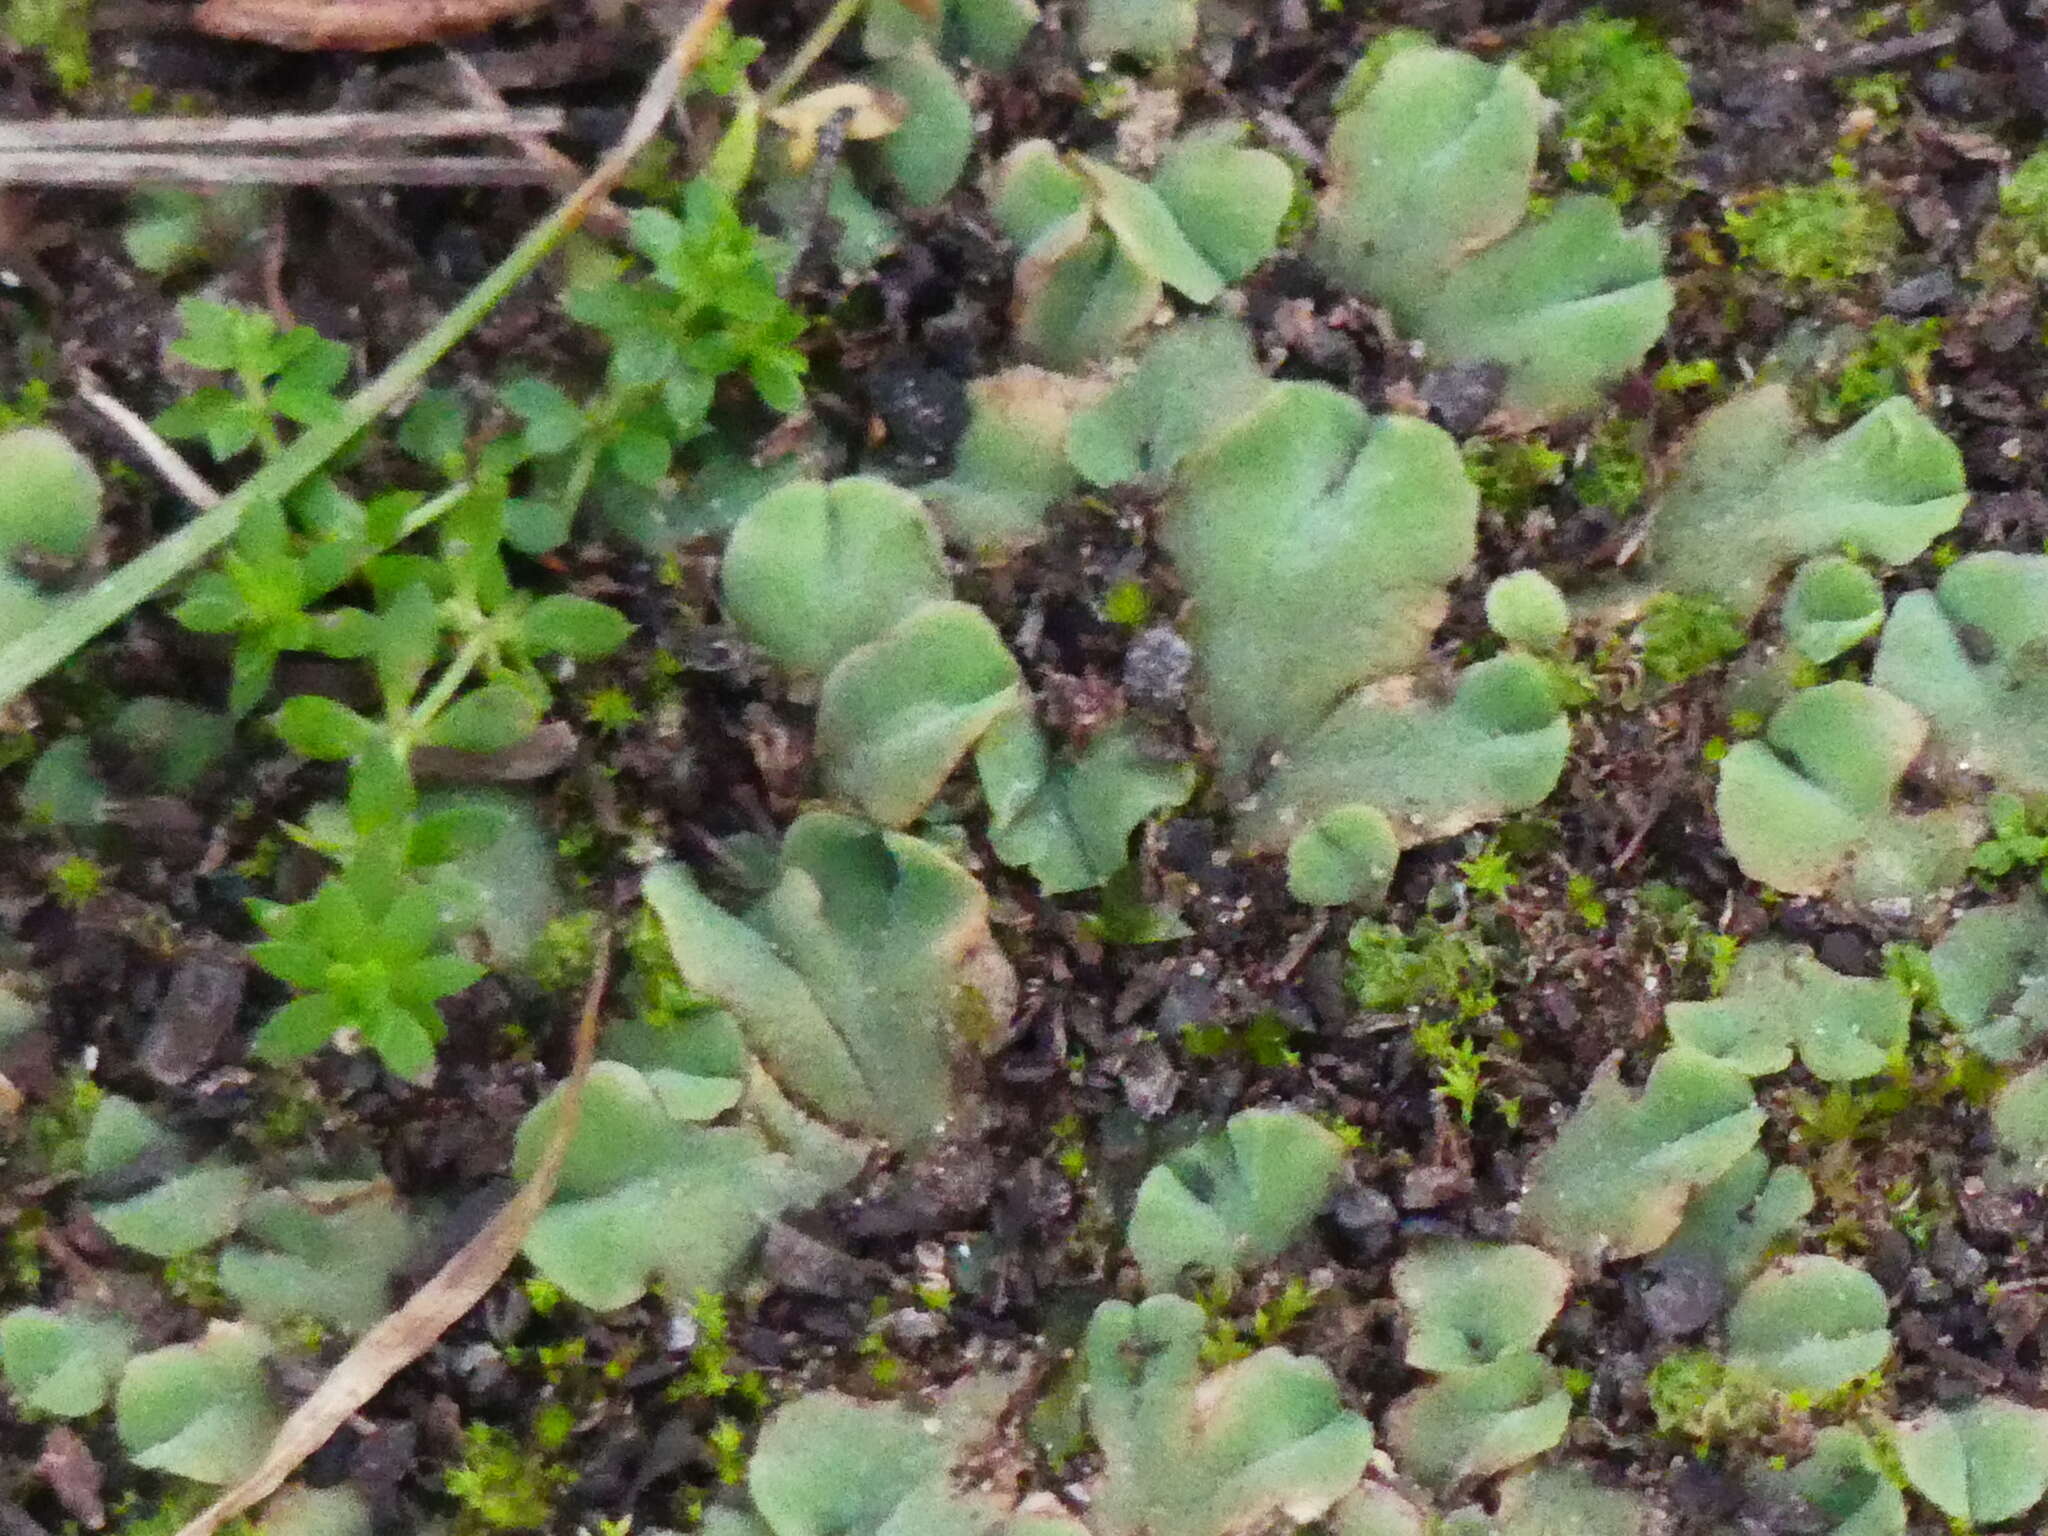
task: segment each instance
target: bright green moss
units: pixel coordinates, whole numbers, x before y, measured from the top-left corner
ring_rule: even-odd
[[[1887,315],[1874,324],[1863,344],[1844,361],[1835,380],[1821,389],[1814,408],[1815,419],[1830,424],[1854,420],[1886,399],[1899,394],[1920,394],[1926,389],[1933,358],[1941,342],[1946,322],[1936,316],[1909,323]]]
[[[1392,924],[1362,921],[1351,931],[1347,984],[1355,1000],[1366,1009],[1381,1012],[1426,1011],[1470,1019],[1490,1012],[1496,1004],[1494,959],[1485,945],[1471,934],[1446,928],[1432,919],[1422,919],[1406,932]]]
[[[511,1434],[488,1425],[472,1424],[465,1431],[463,1461],[445,1475],[445,1490],[462,1505],[457,1528],[464,1531],[537,1530],[549,1525],[557,1494],[575,1480],[575,1473],[523,1448]]]
[[[1539,502],[1547,490],[1561,482],[1567,461],[1565,456],[1541,438],[1505,439],[1480,438],[1468,442],[1462,450],[1467,474],[1487,508],[1513,517],[1527,512]]]
[[[1674,684],[1683,682],[1742,650],[1747,634],[1735,615],[1726,606],[1710,598],[1665,592],[1652,599],[1637,630],[1644,668],[1661,681]]]
[[[1774,188],[1749,196],[1727,214],[1723,229],[1736,244],[1743,259],[1793,284],[1820,290],[1837,289],[1884,270],[1900,246],[1904,231],[1895,210],[1876,192],[1851,180],[1841,178],[1817,184]]]
[[[1597,11],[1537,36],[1522,62],[1546,94],[1561,105],[1560,135],[1571,157],[1566,170],[1573,180],[1603,185],[1623,201],[1672,176],[1686,148],[1685,132],[1694,108],[1686,65],[1635,21],[1611,18]]]
[[[1641,501],[1648,487],[1649,463],[1643,444],[1646,435],[1638,423],[1626,417],[1616,417],[1603,424],[1589,444],[1583,461],[1572,477],[1572,488],[1584,505],[1606,509],[1617,516],[1629,512]]]

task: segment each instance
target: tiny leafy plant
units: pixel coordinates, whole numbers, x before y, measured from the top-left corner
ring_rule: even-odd
[[[1566,172],[1574,181],[1593,183],[1622,200],[1671,180],[1683,157],[1693,106],[1687,66],[1638,22],[1595,11],[1538,34],[1520,62],[1546,95],[1560,105],[1558,133],[1567,153]]]
[[[1770,188],[1741,199],[1725,218],[1724,229],[1745,259],[1804,291],[1835,291],[1884,270],[1903,239],[1903,228],[1894,209],[1878,192],[1839,176],[1821,183]]]

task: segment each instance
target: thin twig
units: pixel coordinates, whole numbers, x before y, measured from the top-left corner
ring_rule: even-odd
[[[500,99],[495,106],[402,112],[372,111],[249,117],[77,119],[0,123],[0,151],[21,152],[78,149],[140,150],[185,147],[203,149],[348,143],[355,145],[406,140],[541,135],[562,131],[567,113],[552,107],[512,109]]]
[[[731,0],[704,0],[652,78],[624,134],[586,180],[541,222],[444,318],[348,400],[336,419],[308,429],[280,456],[240,484],[215,507],[62,605],[29,633],[0,648],[0,704],[11,700],[95,637],[200,562],[233,535],[245,510],[262,499],[284,497],[317,472],[337,451],[399,401],[575,228],[627,173],[638,153],[660,128],[669,101],[706,50]]]
[[[553,147],[540,133],[521,132],[510,135],[524,156],[560,188],[573,187],[583,177],[582,167],[572,158]],[[459,85],[481,111],[511,112],[497,90],[468,57],[459,50],[444,47],[444,53]],[[629,225],[625,212],[607,198],[593,205],[588,220],[589,225],[611,239],[623,238]]]
[[[94,150],[0,151],[0,184],[127,186],[150,183],[174,183],[186,185],[463,186],[545,183],[551,176],[526,158],[501,156],[313,155],[216,155],[193,151],[120,151]]]
[[[867,0],[839,0],[822,19],[762,95],[761,110],[764,116],[786,98],[809,71],[824,55],[861,10]]]
[[[187,461],[142,418],[118,400],[106,394],[89,381],[80,386],[80,397],[109,420],[126,436],[172,488],[203,512],[219,505],[222,498]]]

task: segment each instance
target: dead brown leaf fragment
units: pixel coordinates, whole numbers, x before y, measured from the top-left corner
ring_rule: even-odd
[[[551,0],[205,0],[193,17],[196,28],[211,35],[294,50],[385,51],[473,34],[545,9]]]
[[[583,1088],[594,1057],[598,1021],[609,973],[609,945],[600,948],[577,1026],[572,1065],[554,1134],[526,1183],[484,1227],[394,1313],[369,1330],[284,1424],[257,1468],[181,1529],[177,1536],[213,1536],[220,1526],[270,1496],[396,1375],[424,1353],[479,1302],[509,1267],[536,1219],[551,1200],[580,1117]]]

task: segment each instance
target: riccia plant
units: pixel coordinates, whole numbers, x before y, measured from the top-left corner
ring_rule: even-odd
[[[1968,556],[1947,570],[1934,590],[1901,596],[1886,622],[1871,680],[1918,709],[1931,725],[1933,742],[1944,760],[1958,771],[1984,774],[2002,788],[2027,796],[2048,790],[2048,681],[2040,677],[2037,658],[2048,639],[2048,556],[1989,552]]]
[[[1881,1287],[1866,1272],[1826,1255],[1800,1255],[1781,1259],[1750,1283],[1735,1303],[1727,1323],[1729,1363],[1750,1371],[1775,1390],[1821,1396],[1881,1367],[1890,1354],[1889,1307]]]
[[[2029,1512],[2048,1492],[2048,1412],[2002,1397],[1984,1397],[1957,1409],[1935,1409],[1895,1428],[1896,1454],[1910,1485],[1952,1521],[1977,1526],[1996,1524]]]
[[[1575,1111],[1531,1169],[1521,1211],[1530,1230],[1553,1251],[1577,1258],[1631,1258],[1654,1250],[1677,1232],[1690,1195],[1722,1178],[1754,1146],[1765,1118],[1746,1075],[1697,1051],[1679,1045],[1659,1056],[1639,1094],[1623,1086],[1612,1063],[1602,1069]]]
[[[1344,1153],[1336,1136],[1306,1115],[1288,1111],[1246,1110],[1232,1116],[1227,1125],[1154,1168],[1139,1186],[1126,1238],[1149,1292],[1168,1292],[1191,1270],[1222,1278],[1275,1258],[1302,1233],[1334,1192]]]
[[[1464,672],[1447,698],[1414,675],[1446,604],[1445,586],[1471,559],[1477,499],[1448,436],[1424,422],[1370,417],[1353,401],[1320,385],[1271,385],[1252,408],[1178,461],[1164,537],[1195,607],[1190,629],[1202,671],[1202,714],[1216,736],[1225,773],[1261,781],[1239,811],[1238,838],[1245,847],[1278,851],[1306,835],[1333,846],[1304,850],[1303,890],[1369,892],[1386,843],[1352,808],[1365,807],[1384,818],[1399,846],[1447,834],[1545,796],[1561,770],[1569,733],[1541,665],[1526,656],[1502,656]],[[1276,591],[1294,592],[1300,604],[1274,604]]]
[[[1891,398],[1836,436],[1823,440],[1811,434],[1786,387],[1768,385],[1739,394],[1703,417],[1689,438],[1676,471],[1653,507],[1646,557],[1651,578],[1668,591],[1715,599],[1744,618],[1759,611],[1776,576],[1796,562],[1850,550],[1890,565],[1902,565],[1920,556],[1937,537],[1955,526],[1968,499],[1960,451],[1905,396]],[[1841,595],[1801,593],[1799,610],[1856,606]],[[1806,581],[1842,582],[1846,578],[1815,575]]]
[[[1547,106],[1532,80],[1515,65],[1491,66],[1461,52],[1416,46],[1387,57],[1369,86],[1342,107],[1328,146],[1328,185],[1312,255],[1333,280],[1386,306],[1399,326],[1442,363],[1494,363],[1507,370],[1503,404],[1518,415],[1539,419],[1590,405],[1602,387],[1639,362],[1666,325],[1673,298],[1662,273],[1662,242],[1651,228],[1624,229],[1613,205],[1604,198],[1575,195],[1558,199],[1541,219],[1529,217],[1539,130]]]
[[[830,1124],[905,1147],[920,1144],[936,1133],[951,1111],[954,1054],[963,1048],[953,1026],[963,987],[978,978],[983,1005],[999,1018],[1008,1012],[1007,973],[987,931],[988,896],[968,873],[928,843],[827,813],[800,817],[785,837],[775,884],[741,916],[712,902],[683,867],[668,863],[651,870],[644,886],[687,984],[728,1011],[747,1050],[803,1110]]]
[[[1738,743],[1724,760],[1715,804],[1725,842],[1745,874],[1782,891],[1800,894],[1831,892],[1854,903],[1919,901],[1961,879],[1981,821],[1973,807],[1954,807],[1913,814],[1896,808],[1898,785],[1926,739],[1927,723],[1910,705],[1886,691],[1860,683],[1838,682],[1799,691],[1772,715],[1762,738]]]
[[[15,561],[25,553],[72,562],[86,555],[98,530],[103,499],[102,483],[92,465],[60,433],[45,427],[20,427],[0,434],[0,645],[30,631],[45,614],[49,602],[35,582],[16,568]]]
[[[1168,150],[1150,184],[1087,156],[1062,156],[1045,140],[1028,140],[1011,151],[998,168],[993,203],[996,220],[1021,251],[1017,275],[1016,321],[1023,344],[1055,367],[1073,368],[1108,355],[1156,308],[1168,287],[1194,304],[1207,304],[1271,253],[1293,193],[1292,176],[1278,156],[1238,144],[1239,130],[1222,126],[1185,139]]]
[[[1200,1307],[1178,1297],[1154,1297],[1137,1306],[1107,1302],[1093,1314],[1082,1349],[1088,1421],[1102,1453],[1101,1473],[1089,1483],[1083,1517],[1055,1514],[962,1484],[953,1469],[968,1447],[987,1436],[1008,1395],[999,1379],[970,1380],[930,1417],[822,1392],[798,1399],[771,1417],[748,1469],[749,1512],[715,1511],[705,1523],[714,1536],[847,1536],[879,1532],[972,1531],[992,1536],[1130,1536],[1170,1530],[1181,1536],[1226,1536],[1270,1522],[1303,1524],[1318,1518],[1357,1485],[1373,1453],[1371,1426],[1340,1406],[1334,1380],[1323,1365],[1271,1348],[1206,1375],[1198,1361],[1204,1324]]]
[[[1554,1369],[1534,1348],[1561,1308],[1570,1281],[1566,1267],[1541,1249],[1446,1240],[1405,1256],[1394,1267],[1394,1287],[1407,1321],[1406,1361],[1436,1378],[1397,1401],[1389,1411],[1388,1433],[1399,1463],[1411,1475],[1433,1487],[1500,1472],[1547,1450],[1562,1438],[1571,1402]]]
[[[1744,947],[1721,997],[1708,1001],[1672,1003],[1665,1011],[1673,1039],[1753,1076],[1783,1071],[1791,1064],[1795,1048],[1807,1069],[1824,1082],[1848,1081],[1879,1074],[1908,1038],[1911,1007],[1905,994],[1890,978],[1855,978],[1835,972],[1802,947],[1759,941]]]
[[[1853,1426],[1835,1425],[1821,1429],[1815,1437],[1811,1454],[1789,1469],[1769,1471],[1760,1479],[1763,1487],[1799,1501],[1826,1522],[1826,1536],[1904,1536],[1909,1521],[1904,1496],[1885,1473],[1868,1437]]]
[[[1965,1045],[1998,1063],[2018,1062],[2033,1044],[2048,1034],[2048,939],[2048,910],[2039,896],[2026,895],[2013,902],[1974,908],[1960,915],[1930,952],[1929,961],[1942,1011],[1960,1028]]]

